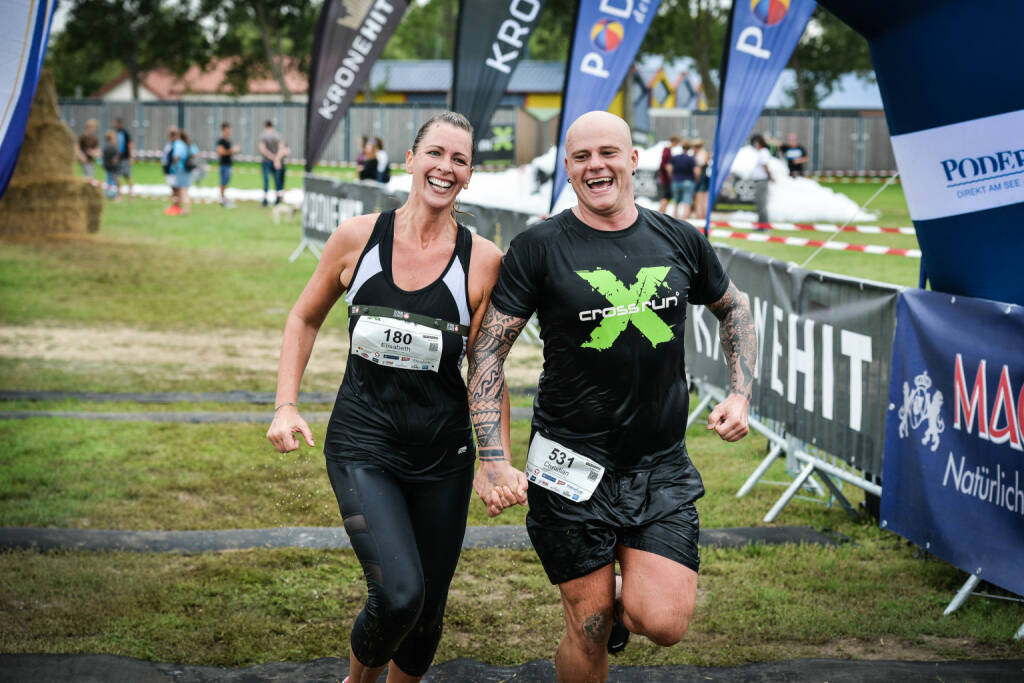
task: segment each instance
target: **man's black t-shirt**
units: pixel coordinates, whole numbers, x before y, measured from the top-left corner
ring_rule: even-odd
[[[544,365],[534,409],[533,427],[548,437],[619,472],[649,470],[682,451],[689,399],[685,377],[683,334],[687,302],[706,305],[721,299],[730,282],[711,246],[697,228],[640,206],[636,223],[620,231],[602,231],[586,226],[569,209],[531,228],[512,240],[490,301],[501,313],[527,319],[536,310],[544,344]]]
[[[229,139],[221,137],[223,138],[218,139],[216,143],[216,148],[222,147],[228,150],[228,154],[218,154],[218,161],[220,166],[232,166],[232,153],[231,155],[232,144]]]
[[[795,161],[807,157],[807,152],[805,148],[799,144],[794,146],[784,145],[781,148],[784,158],[787,160],[789,171],[796,174],[802,174],[804,170],[804,163]]]

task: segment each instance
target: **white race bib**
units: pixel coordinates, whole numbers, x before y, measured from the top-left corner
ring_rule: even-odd
[[[443,346],[442,333],[438,330],[405,320],[373,316],[361,315],[357,320],[352,336],[352,353],[378,364],[403,369],[438,371]]]
[[[582,502],[589,499],[603,476],[605,468],[593,460],[543,436],[539,432],[534,435],[530,445],[525,473],[529,481],[576,502]]]

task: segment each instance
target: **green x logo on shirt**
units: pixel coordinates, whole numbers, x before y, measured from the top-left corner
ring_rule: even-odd
[[[605,296],[614,311],[613,315],[606,315],[592,332],[588,341],[582,344],[582,348],[609,349],[631,322],[655,347],[660,343],[672,340],[674,336],[671,328],[651,309],[649,302],[663,283],[671,267],[666,266],[641,268],[638,272],[636,282],[628,288],[610,271],[599,268],[593,271],[575,271],[579,276],[590,284],[596,291]]]

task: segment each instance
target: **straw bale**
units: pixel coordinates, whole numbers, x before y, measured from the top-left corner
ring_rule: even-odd
[[[94,233],[99,231],[103,200],[102,189],[77,178],[35,179],[11,183],[0,201],[0,236],[27,236],[66,233]]]
[[[30,236],[63,233],[93,233],[99,231],[104,197],[100,188],[73,174],[75,135],[58,116],[56,91],[52,75],[45,69],[41,75],[30,113],[18,161],[8,187],[0,201],[0,235]]]

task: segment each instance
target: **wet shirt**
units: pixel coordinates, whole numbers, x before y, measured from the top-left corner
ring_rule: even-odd
[[[617,472],[643,471],[667,461],[686,461],[684,439],[689,400],[683,352],[683,335],[687,303],[710,304],[721,298],[730,282],[711,246],[698,229],[659,213],[638,207],[639,215],[636,223],[621,231],[600,231],[586,226],[569,209],[519,234],[511,243],[490,301],[500,313],[527,319],[536,310],[544,344],[544,364],[534,408],[533,426],[549,438],[594,459]]]
[[[472,464],[475,454],[469,417],[467,391],[461,372],[466,336],[449,329],[468,328],[471,316],[468,297],[468,276],[473,234],[460,225],[452,256],[439,279],[416,291],[401,290],[394,282],[392,263],[394,211],[381,213],[356,268],[345,299],[349,306],[350,355],[325,438],[325,456],[335,460],[375,462],[403,476],[436,479]]]
[[[229,139],[222,137],[216,141],[216,149],[220,149],[222,147],[228,151],[227,155],[218,153],[218,162],[220,166],[232,166],[232,155],[231,151],[232,147],[232,143]]]

